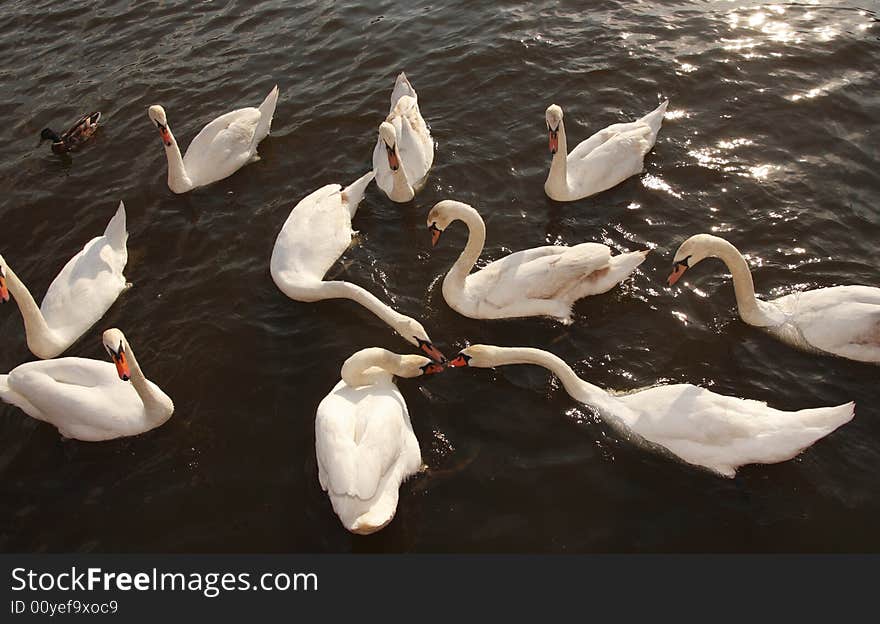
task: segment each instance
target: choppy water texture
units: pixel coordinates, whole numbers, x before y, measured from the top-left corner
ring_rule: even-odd
[[[731,282],[720,262],[707,261],[688,274],[685,288],[664,288],[674,249],[689,235],[707,230],[725,236],[748,255],[759,293],[767,298],[800,289],[850,283],[880,285],[878,137],[880,42],[876,6],[744,5],[734,2],[627,3],[476,3],[440,1],[413,7],[389,3],[146,3],[7,2],[0,17],[2,152],[0,159],[0,251],[39,298],[68,258],[101,231],[121,198],[128,208],[130,259],[126,273],[133,286],[67,354],[104,359],[99,331],[117,325],[127,333],[146,371],[177,403],[172,421],[144,436],[101,444],[62,441],[56,430],[5,404],[0,413],[0,549],[18,551],[878,551],[880,396],[877,367],[796,352],[737,319]],[[297,303],[284,298],[269,278],[268,261],[276,235],[296,201],[325,183],[347,183],[366,171],[395,76],[407,70],[438,145],[430,183],[411,205],[394,205],[372,186],[354,221],[361,238],[330,274],[367,286],[404,312],[421,319],[442,348],[452,354],[468,341],[549,348],[603,388],[632,389],[664,381],[687,381],[790,409],[857,401],[856,419],[790,462],[745,468],[730,481],[636,448],[568,397],[542,370],[531,367],[461,372],[401,382],[428,469],[402,486],[397,518],[376,537],[354,537],[342,529],[317,481],[313,426],[316,405],[337,381],[342,360],[359,348],[376,345],[403,351],[407,346],[376,319],[350,302]],[[487,259],[542,243],[604,242],[619,250],[655,249],[630,282],[610,293],[580,302],[571,328],[540,319],[484,322],[460,318],[443,301],[438,282],[465,243],[465,227],[455,224],[434,253],[423,221],[430,207],[444,197],[473,203],[488,222]],[[542,189],[549,163],[543,114],[550,102],[564,106],[571,145],[610,123],[632,119],[654,108],[661,98],[671,99],[670,112],[643,174],[588,200],[558,205]],[[161,102],[182,145],[219,113],[260,102],[276,81],[282,89],[271,136],[260,147],[261,161],[210,187],[177,197],[167,189],[165,157],[145,108]],[[62,127],[90,109],[103,110],[103,126],[90,146],[66,160],[35,144],[42,127]],[[0,306],[0,371],[30,360],[18,310]]]

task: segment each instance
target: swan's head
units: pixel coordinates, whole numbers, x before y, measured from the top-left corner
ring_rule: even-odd
[[[166,115],[163,107],[159,105],[154,105],[149,107],[148,112],[148,116],[156,125],[159,131],[161,139],[166,146],[172,146],[172,139],[168,127]]]
[[[461,218],[462,212],[473,211],[473,208],[468,205],[458,201],[452,200],[444,200],[435,204],[429,213],[427,219],[427,225],[432,237],[432,246],[436,246],[444,230],[448,227],[450,223]]]
[[[392,171],[397,171],[400,166],[399,159],[397,155],[396,136],[396,132],[394,126],[390,123],[386,121],[381,123],[379,127],[379,135],[385,146],[389,165]]]
[[[549,136],[549,148],[552,154],[556,153],[558,149],[558,134],[563,117],[563,111],[558,105],[552,104],[546,110],[545,115]]]
[[[689,238],[681,244],[676,253],[673,260],[673,268],[667,280],[668,286],[672,286],[680,279],[687,269],[691,268],[704,259],[710,256],[710,247],[717,237],[707,234],[697,234]]]
[[[10,298],[6,282],[6,274],[7,270],[5,261],[1,255],[0,258],[0,303],[8,302]]]
[[[116,367],[120,379],[127,382],[131,377],[128,361],[128,347],[127,342],[122,332],[119,329],[113,328],[105,331],[102,337],[103,344]]]
[[[404,355],[400,357],[399,367],[395,374],[399,377],[410,378],[441,373],[444,369],[444,365],[426,357],[415,355]]]
[[[453,359],[449,361],[448,366],[455,368],[462,367],[487,368],[494,367],[499,352],[498,348],[488,345],[478,345],[470,346],[460,351]]]
[[[412,318],[401,315],[401,318],[392,323],[392,327],[397,333],[424,353],[434,361],[440,363],[444,363],[447,361],[444,355],[432,342],[424,328],[419,322]]]

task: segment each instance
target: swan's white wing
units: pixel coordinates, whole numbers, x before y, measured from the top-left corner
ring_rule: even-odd
[[[321,280],[326,273],[352,242],[351,218],[347,204],[343,202],[340,184],[331,184],[320,188],[304,198],[294,207],[277,237],[270,262],[270,270],[277,283],[283,281]]]
[[[610,257],[610,250],[607,246],[596,243],[584,243],[573,247],[557,246],[545,246],[514,253],[490,264],[466,279],[467,288],[474,294],[478,293],[490,303],[498,307],[505,307],[525,299],[549,299],[568,288],[573,282],[585,279],[594,272],[607,267]]]
[[[261,119],[261,114],[258,109],[250,107],[230,112],[219,117],[204,127],[190,144],[183,158],[184,166],[191,180],[199,186],[228,177],[251,160],[254,154],[254,138]]]
[[[606,142],[618,133],[614,128],[621,123],[614,126],[605,128],[598,131],[591,136],[580,143],[567,155],[569,162],[579,160],[588,155],[598,147]]]
[[[124,207],[121,202],[117,212],[108,225],[104,234],[89,241],[81,251],[69,260],[50,285],[41,305],[41,311],[48,325],[59,337],[71,343],[102,317],[124,289],[126,283],[123,271],[127,261],[127,238]]]
[[[788,315],[790,323],[796,327],[807,343],[823,351],[860,361],[880,362],[880,288],[861,286],[839,286],[790,294],[773,302]]]
[[[642,171],[644,155],[649,151],[652,145],[649,140],[652,131],[648,125],[639,125],[634,129],[624,133],[617,133],[587,154],[579,158],[568,157],[567,162],[567,170],[568,183],[575,196],[584,196],[600,192],[616,185],[629,177]]]
[[[721,395],[688,383],[655,387],[616,397],[631,410],[625,417],[627,426],[647,441],[661,445],[686,462],[708,468],[731,478],[739,466],[754,463],[773,463],[788,460],[853,417],[853,404],[786,412],[769,407],[763,402]]]
[[[404,112],[390,120],[397,132],[398,140],[398,150],[404,170],[411,185],[415,186],[425,178],[433,161],[433,141],[416,103],[410,99],[411,105]],[[409,99],[405,97],[400,104]]]
[[[373,169],[377,186],[387,195],[391,194],[393,187],[393,173],[389,165],[384,141],[380,135],[377,140],[373,153],[372,160]]]
[[[24,397],[40,411],[40,418],[56,426],[65,436],[83,439],[107,439],[127,434],[133,422],[141,421],[143,414],[143,403],[131,383],[120,380],[114,365],[108,362],[79,358],[61,358],[26,363],[11,371],[8,377],[8,385],[15,392]]]
[[[373,498],[382,479],[394,465],[401,453],[406,429],[406,404],[393,384],[380,384],[354,389],[340,382],[318,407],[316,418],[316,451],[321,471],[321,484],[333,494],[350,496],[365,500]]]

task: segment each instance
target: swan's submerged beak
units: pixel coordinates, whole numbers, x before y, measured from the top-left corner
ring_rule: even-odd
[[[432,247],[435,247],[439,240],[443,230],[437,227],[436,223],[432,223],[428,228],[431,234],[432,238]]]
[[[443,364],[447,363],[447,359],[441,351],[429,341],[427,341],[416,338],[420,350],[437,363]]]
[[[552,154],[556,154],[558,150],[558,126],[556,130],[551,129],[548,124],[549,140],[549,149]]]
[[[170,132],[168,130],[167,126],[162,124],[157,121],[156,123],[159,130],[160,136],[162,140],[165,145],[170,147],[172,144]]]
[[[462,367],[467,367],[468,365],[469,356],[460,353],[449,362],[448,361],[448,366],[453,368]]]
[[[129,367],[124,350],[121,347],[117,353],[111,352],[111,358],[116,367],[120,379],[124,381],[129,381],[131,376]]]
[[[390,146],[386,144],[386,149],[388,160],[389,166],[392,171],[397,171],[400,165],[398,157],[396,153],[395,148]]]
[[[6,277],[0,274],[0,303],[8,302],[10,298],[6,282]]]
[[[674,264],[672,271],[668,277],[667,282],[668,286],[672,286],[678,281],[688,268],[687,262],[679,262]]]

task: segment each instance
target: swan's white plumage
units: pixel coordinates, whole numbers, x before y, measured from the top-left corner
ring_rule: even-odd
[[[467,366],[490,367],[512,364],[536,364],[556,374],[571,398],[597,409],[603,418],[626,434],[633,434],[650,445],[657,446],[688,463],[706,468],[727,477],[733,477],[740,466],[758,463],[776,463],[790,459],[853,418],[854,404],[848,403],[837,406],[788,411],[774,409],[759,401],[721,395],[691,384],[660,385],[624,394],[608,392],[578,377],[564,361],[549,352],[530,348],[508,348],[474,344],[461,352],[470,358]]]
[[[551,167],[545,186],[545,192],[552,199],[559,201],[571,201],[583,198],[611,188],[628,178],[642,171],[644,167],[644,158],[654,145],[669,101],[664,101],[658,108],[634,122],[614,124],[599,131],[575,147],[570,153],[566,154],[567,141],[560,108],[558,124],[559,147],[551,162]]]
[[[34,300],[25,286],[13,275],[9,281],[10,291],[26,318],[27,337],[29,347],[36,356],[44,359],[56,357],[68,348],[103,316],[127,285],[123,272],[128,259],[125,205],[120,201],[117,211],[106,227],[103,235],[90,240],[83,249],[69,260],[49,286],[38,311],[28,312],[27,299]],[[42,315],[42,320],[36,318],[37,314]],[[33,313],[33,319],[27,319]]]
[[[139,434],[161,425],[170,418],[173,411],[173,403],[159,387],[144,378],[126,342],[125,345],[132,367],[132,381],[121,381],[115,366],[108,362],[74,357],[28,362],[16,367],[7,375],[0,375],[0,399],[18,407],[31,417],[54,425],[64,437],[88,441],[99,441]]]
[[[419,470],[422,462],[418,441],[413,431],[406,403],[389,372],[374,368],[370,384],[351,385],[341,380],[318,406],[315,423],[316,445],[320,484],[328,494],[334,509],[344,526],[352,532],[364,534],[375,532],[387,525],[396,513],[399,487],[402,481]],[[354,354],[351,359],[362,358],[370,352],[385,351],[377,349],[367,349]],[[428,362],[427,357],[418,359]]]
[[[393,126],[396,143],[395,147],[400,165],[398,171],[393,171],[388,161],[386,142],[381,135],[377,139],[373,154],[373,168],[376,175],[376,185],[394,201],[403,202],[410,201],[418,189],[423,185],[433,162],[434,154],[434,143],[427,125],[420,112],[417,94],[402,71],[397,79],[391,98],[391,107],[386,121]]]
[[[471,269],[482,251],[486,228],[478,212],[468,205],[448,200],[436,204],[427,218],[429,226],[438,222],[442,230],[455,218],[464,221],[470,232],[465,250],[443,281],[443,295],[448,304],[459,313],[472,318],[510,318],[532,316],[551,316],[565,323],[571,322],[571,308],[575,301],[581,298],[606,292],[628,276],[644,261],[647,251],[628,252],[612,257],[610,247],[596,243],[584,243],[570,247],[562,246],[544,246],[512,253],[472,273]]]
[[[168,133],[172,144],[164,146],[169,163],[168,187],[175,193],[181,193],[227,178],[245,165],[258,159],[257,146],[269,133],[278,97],[278,87],[274,86],[259,108],[249,107],[235,110],[220,116],[206,125],[191,142],[182,158],[175,139],[169,128]]]

